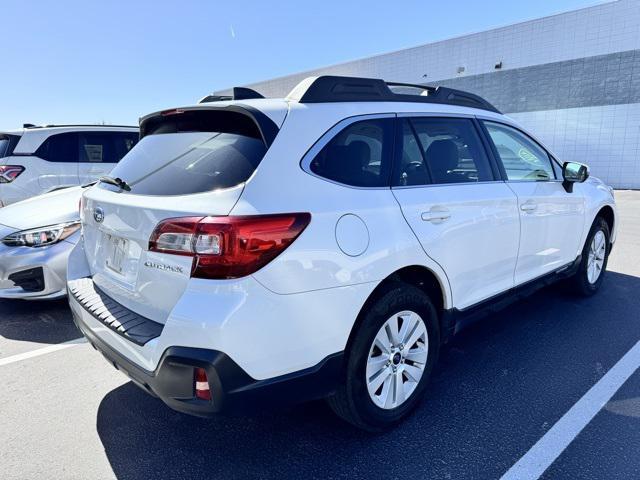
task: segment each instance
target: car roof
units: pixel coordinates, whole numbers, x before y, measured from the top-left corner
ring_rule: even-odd
[[[124,126],[96,125],[58,125],[54,126],[32,127],[25,128],[18,133],[21,137],[12,154],[19,154],[26,155],[34,153],[47,138],[55,134],[73,132],[93,132],[97,131],[114,132],[125,132],[138,133],[138,127]]]

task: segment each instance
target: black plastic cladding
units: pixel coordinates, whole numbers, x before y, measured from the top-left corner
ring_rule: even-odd
[[[298,102],[303,103],[356,102],[362,101],[373,102],[411,102],[454,105],[481,109],[497,113],[501,113],[498,109],[480,96],[467,92],[443,87],[387,82],[381,79],[335,76],[320,76],[311,83]],[[427,91],[429,95],[415,95],[395,93],[388,87],[403,87],[414,88]]]

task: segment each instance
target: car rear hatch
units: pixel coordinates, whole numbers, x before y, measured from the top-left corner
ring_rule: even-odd
[[[210,107],[162,112],[142,119],[141,140],[120,162],[106,179],[87,191],[82,199],[82,216],[85,252],[94,284],[108,296],[132,311],[157,322],[163,323],[184,291],[191,276],[192,257],[149,251],[150,239],[157,225],[165,219],[181,217],[227,216],[241,196],[244,184],[254,172],[276,135],[280,124],[273,121],[271,117],[251,109],[231,105],[215,108]],[[282,121],[286,113],[286,103],[282,102]]]

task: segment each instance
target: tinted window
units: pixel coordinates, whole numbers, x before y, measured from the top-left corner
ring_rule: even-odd
[[[310,165],[311,171],[320,176],[343,184],[360,187],[379,187],[388,185],[392,144],[392,133],[393,119],[373,119],[353,123],[336,135],[318,154],[312,161]]]
[[[402,186],[423,185],[431,183],[430,177],[425,162],[421,146],[416,136],[410,121],[402,119],[401,130],[402,146],[398,163],[399,167],[399,172],[396,177],[397,181],[393,184]]]
[[[89,163],[116,163],[129,152],[137,142],[138,138],[138,133],[98,132],[81,132],[78,134],[79,144],[79,161]]]
[[[402,148],[401,157],[397,163],[394,185],[405,186],[411,185],[464,183],[494,180],[490,165],[479,136],[472,121],[466,119],[444,118],[412,118],[403,120],[402,131]]]
[[[63,133],[50,136],[38,149],[35,154],[37,156],[51,162],[67,163],[72,162],[78,162],[78,140],[77,133]]]
[[[504,167],[508,180],[529,181],[544,181],[555,179],[554,171],[549,157],[545,150],[528,137],[515,129],[504,125],[490,122],[484,122],[497,151],[499,157]]]
[[[117,163],[136,143],[138,139],[138,134],[134,132],[69,132],[50,136],[36,151],[35,155],[48,161],[65,163],[74,162],[101,163]]]
[[[182,195],[232,187],[246,181],[254,171],[266,152],[266,147],[262,139],[231,133],[197,132],[148,135],[141,140],[110,173],[111,176],[122,178],[131,186],[131,193],[150,195]],[[105,189],[110,187],[101,184]]]
[[[10,139],[8,136],[4,136],[0,135],[0,158],[2,158],[6,156],[9,148]]]

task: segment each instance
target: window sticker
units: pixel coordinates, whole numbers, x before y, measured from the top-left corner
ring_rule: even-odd
[[[84,146],[86,157],[89,162],[103,162],[103,145],[100,144],[96,145],[90,145],[88,144]]]
[[[538,164],[539,162],[538,158],[526,148],[520,148],[518,154],[519,157],[525,161],[532,164]]]

